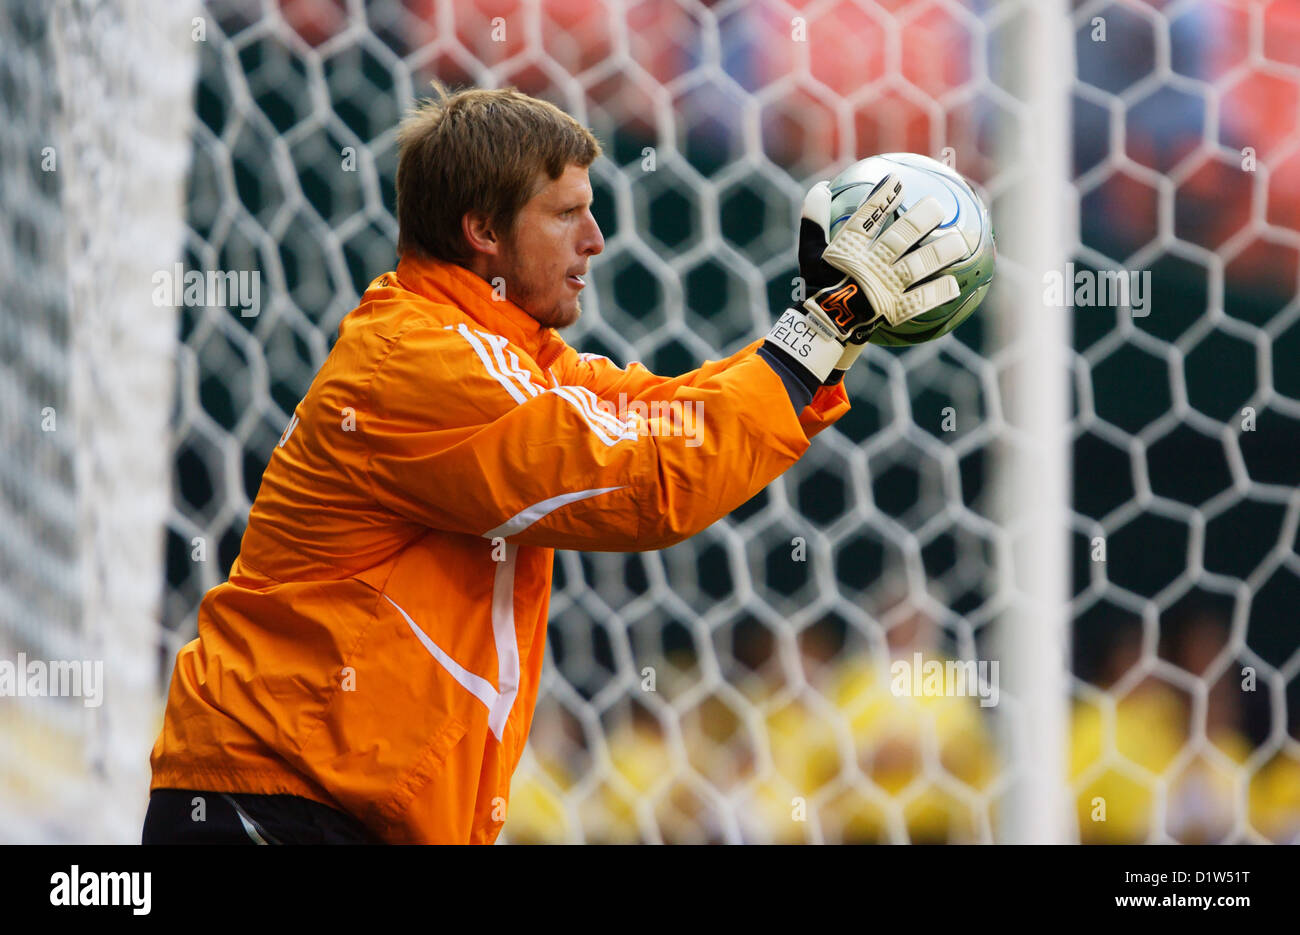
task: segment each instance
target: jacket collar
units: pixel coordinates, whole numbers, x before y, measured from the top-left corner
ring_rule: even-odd
[[[451,305],[461,310],[487,330],[504,336],[512,343],[526,351],[542,366],[550,364],[541,357],[554,358],[563,345],[553,328],[545,327],[512,302],[495,297],[493,286],[470,270],[446,261],[408,255],[400,259],[396,271],[397,280],[405,288],[435,302]]]

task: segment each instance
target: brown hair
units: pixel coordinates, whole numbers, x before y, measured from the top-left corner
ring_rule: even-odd
[[[489,90],[470,88],[451,94],[436,80],[432,85],[439,98],[421,101],[404,117],[397,134],[399,149],[396,183],[399,256],[410,253],[453,262],[467,261],[471,252],[462,235],[461,218],[470,211],[485,213],[502,236],[510,234],[520,209],[539,190],[541,172],[554,181],[570,163],[587,168],[602,151],[592,133],[554,105],[510,88]]]

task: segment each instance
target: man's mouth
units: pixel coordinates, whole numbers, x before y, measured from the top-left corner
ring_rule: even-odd
[[[566,281],[570,284],[580,289],[585,286],[585,281],[581,275],[571,274],[566,277]]]

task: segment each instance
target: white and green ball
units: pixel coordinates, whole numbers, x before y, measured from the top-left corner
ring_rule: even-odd
[[[830,181],[831,205],[829,234],[832,238],[882,179],[891,172],[898,175],[903,184],[902,199],[894,219],[927,195],[935,197],[944,208],[944,222],[920,242],[924,244],[955,228],[969,246],[965,256],[943,272],[956,277],[960,291],[957,298],[897,326],[880,325],[870,339],[872,343],[895,346],[920,344],[947,334],[977,309],[991,285],[995,265],[996,249],[990,216],[979,196],[961,175],[937,160],[913,153],[891,153],[873,156],[853,164]]]

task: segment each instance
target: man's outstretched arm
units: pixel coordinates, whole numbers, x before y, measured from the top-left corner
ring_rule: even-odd
[[[842,386],[827,388],[801,418],[792,408],[781,380],[766,361],[751,352],[702,368],[690,382],[677,382],[666,396],[619,413],[617,404],[580,385],[539,383],[525,368],[501,367],[478,333],[431,327],[406,333],[371,381],[368,410],[358,413],[358,430],[346,443],[363,445],[366,481],[379,503],[426,526],[515,543],[597,551],[631,551],[661,548],[686,539],[745,502],[788,468],[810,446],[806,422],[820,429],[849,410]]]

